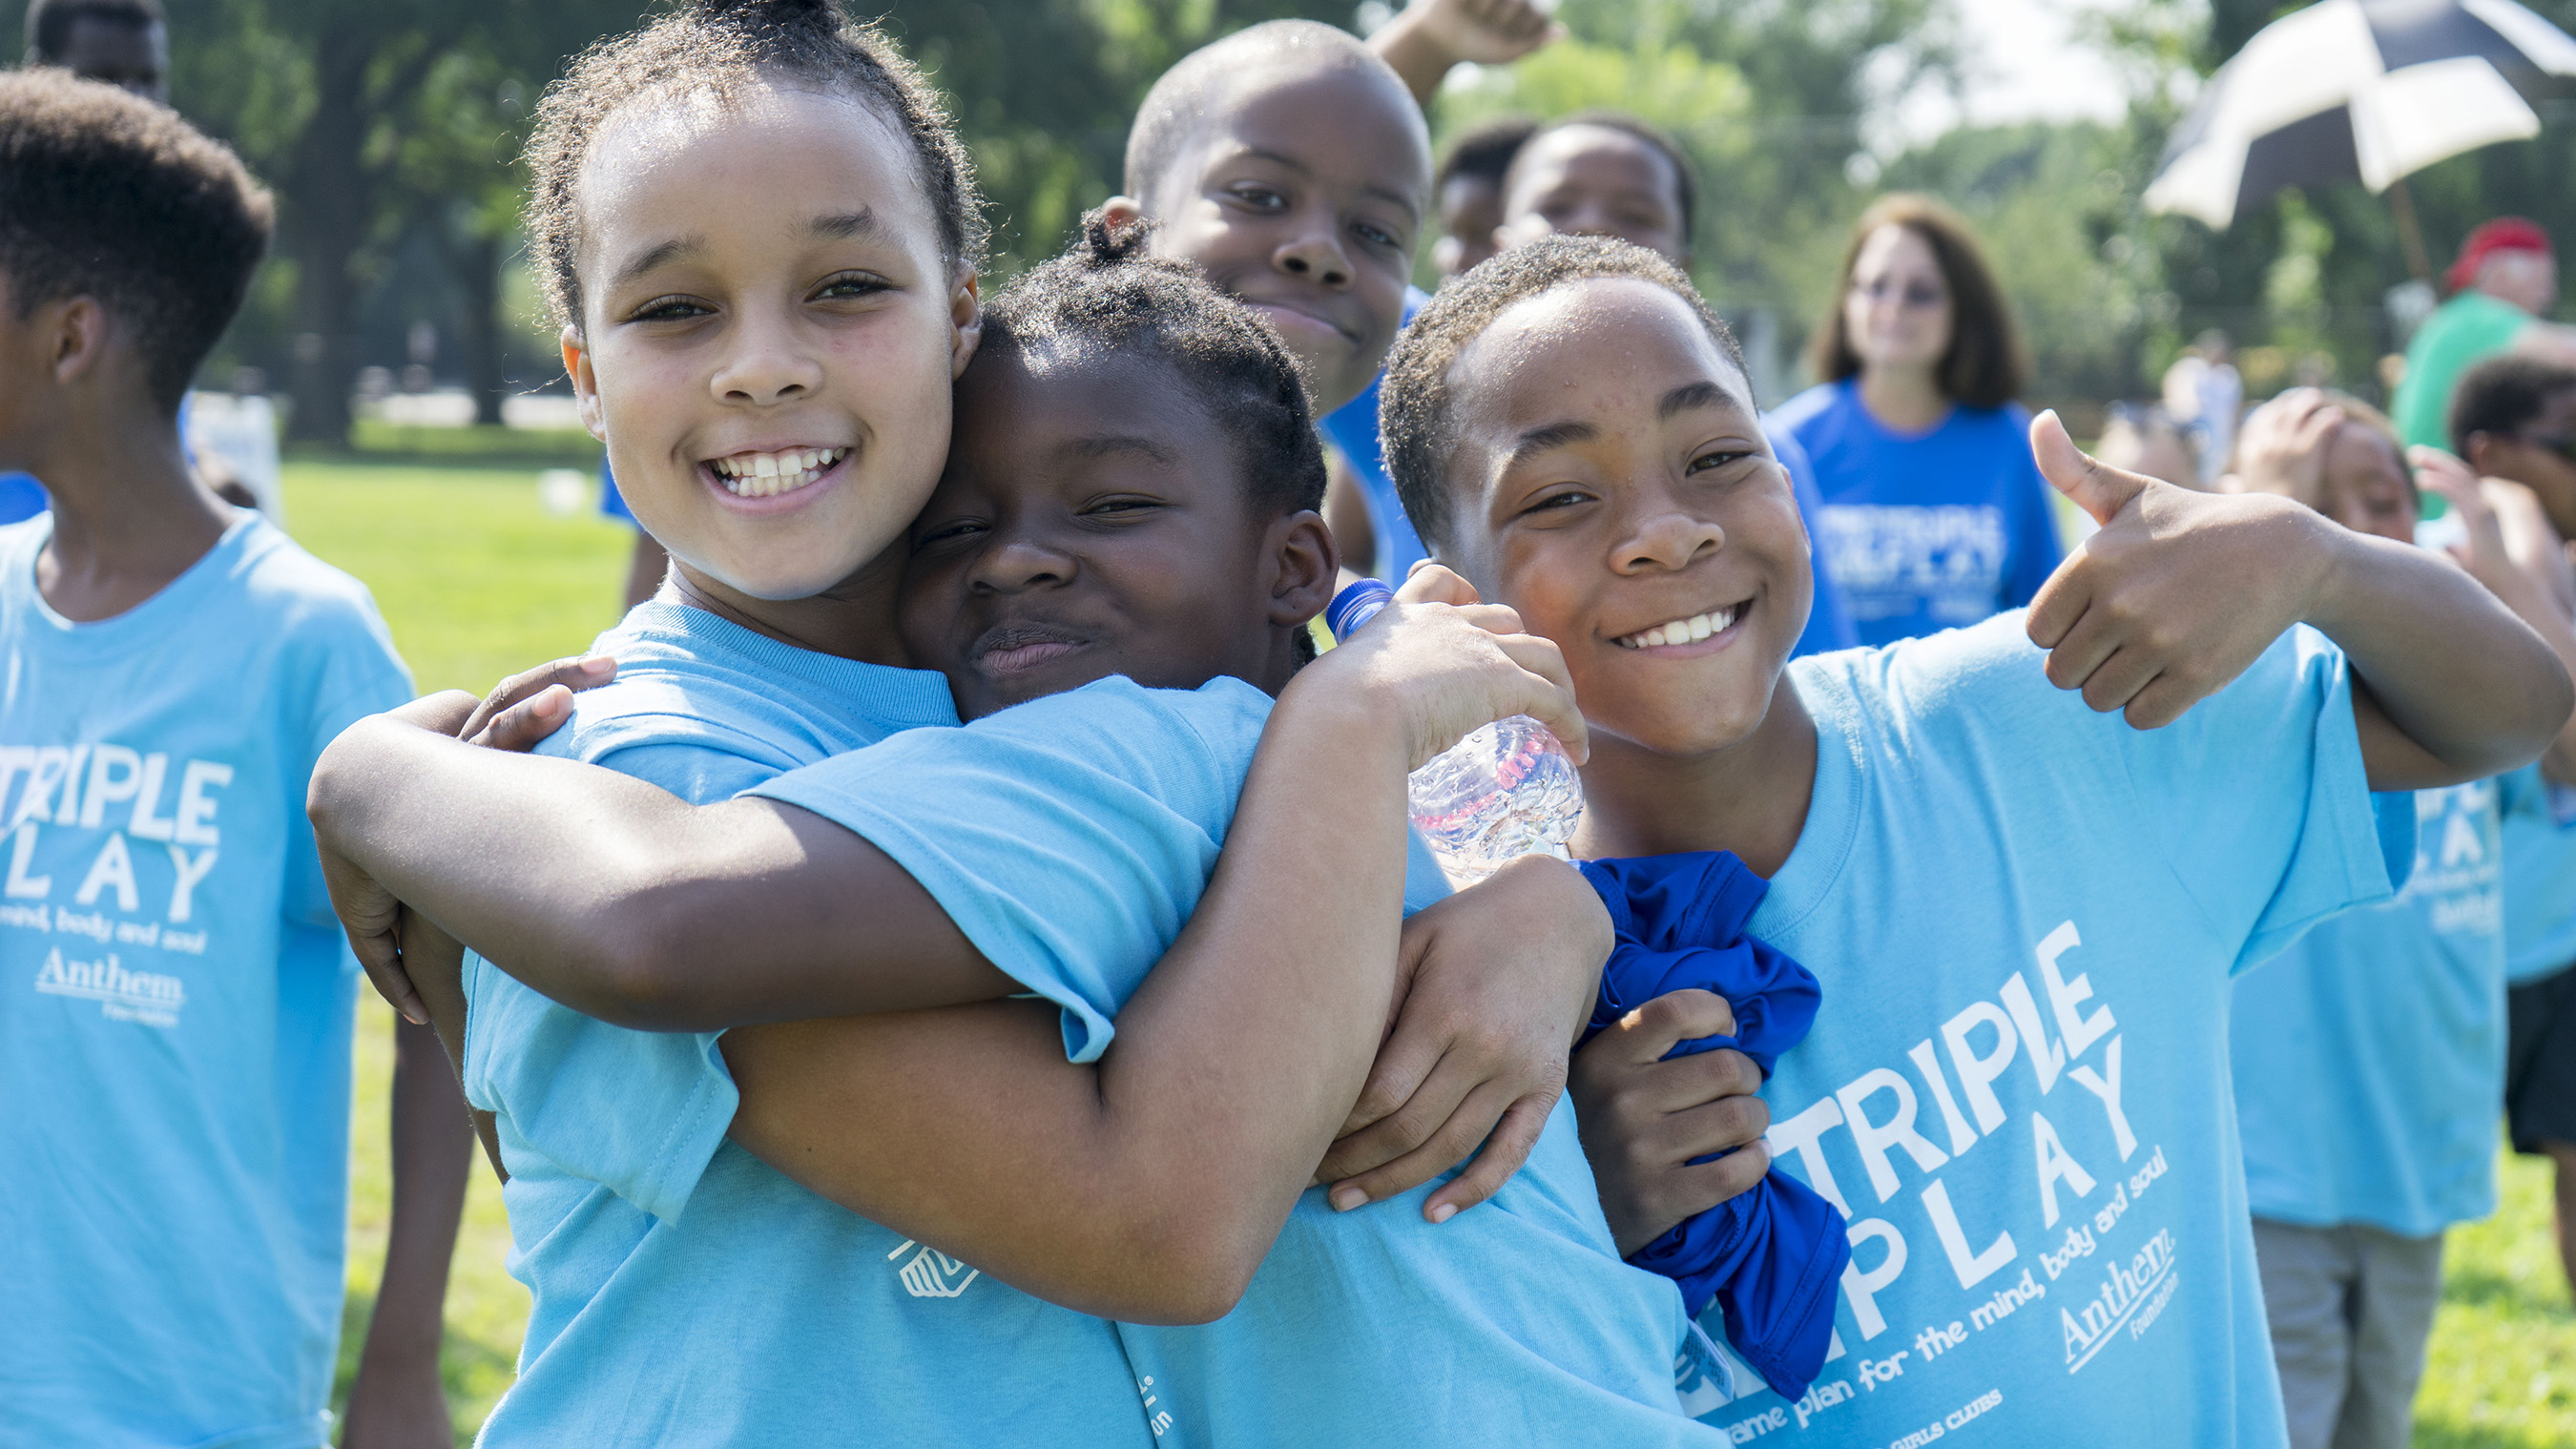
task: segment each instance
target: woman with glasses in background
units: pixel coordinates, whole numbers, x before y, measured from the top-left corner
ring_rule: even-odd
[[[2007,304],[1964,221],[1927,197],[1899,193],[1882,199],[1861,216],[1847,251],[1834,306],[1816,332],[1811,363],[1821,383],[1785,403],[1770,419],[1771,430],[1792,432],[1811,458],[1824,504],[1818,548],[1849,598],[1860,640],[1870,646],[1961,625],[2028,602],[2062,557],[2047,486],[2034,464],[2028,438],[2029,412],[2013,400],[2025,383],[2025,363]]]

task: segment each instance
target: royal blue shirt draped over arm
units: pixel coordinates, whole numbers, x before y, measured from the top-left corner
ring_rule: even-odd
[[[1655,996],[1693,987],[1727,998],[1737,1021],[1736,1034],[1684,1040],[1667,1058],[1727,1047],[1741,1050],[1769,1076],[1779,1055],[1806,1038],[1821,999],[1817,978],[1785,954],[1744,934],[1745,924],[1769,886],[1730,852],[1695,852],[1578,863],[1609,911],[1616,935],[1586,1040]],[[1824,1364],[1831,1336],[1833,1291],[1851,1254],[1843,1215],[1807,1185],[1774,1169],[1754,1189],[1682,1221],[1626,1260],[1676,1281],[1694,1318],[1715,1298],[1721,1308],[1729,1342],[1772,1388],[1792,1400],[1803,1394]]]

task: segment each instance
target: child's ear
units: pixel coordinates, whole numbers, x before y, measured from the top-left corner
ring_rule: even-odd
[[[45,340],[50,367],[57,384],[68,384],[98,368],[107,348],[110,325],[106,311],[95,298],[79,294],[39,308],[41,335]]]
[[[604,418],[586,340],[577,325],[568,323],[563,328],[559,339],[563,364],[575,391],[578,415],[585,429],[603,444],[607,441]]]
[[[955,330],[952,346],[951,369],[952,381],[961,375],[979,345],[981,335],[980,278],[969,269],[962,274],[952,291],[951,300],[952,320]]]
[[[2493,452],[2495,440],[2492,434],[2476,431],[2465,440],[2465,447],[2461,457],[2478,475],[2485,476],[2493,472],[2488,465]]]
[[[1265,552],[1274,564],[1270,590],[1269,618],[1275,626],[1298,628],[1322,612],[1332,598],[1341,564],[1332,535],[1319,512],[1303,509],[1273,524]]]
[[[1111,197],[1100,208],[1104,219],[1113,230],[1122,229],[1135,223],[1143,218],[1144,210],[1141,200],[1122,194]]]

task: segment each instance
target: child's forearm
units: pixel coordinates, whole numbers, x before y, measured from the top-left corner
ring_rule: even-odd
[[[310,806],[318,836],[405,902],[535,990],[608,1022],[644,1029],[711,1030],[748,1022],[992,1000],[1020,989],[981,958],[928,893],[872,844],[796,808],[754,799],[696,808],[645,782],[577,762],[481,749],[382,716],[356,724],[326,751],[315,773]]]
[[[797,1023],[728,1033],[725,1054],[743,1093],[733,1135],[805,1186],[1042,1297],[1088,1312],[1138,1321],[1201,1322],[1228,1311],[1260,1262],[1366,1080],[1394,985],[1405,860],[1402,747],[1381,715],[1290,688],[1271,718],[1214,876],[1185,930],[1118,1017],[1116,1042],[1096,1067],[1067,1064],[1052,1009],[1014,1003],[895,1017]]]
[[[2353,667],[2364,757],[2373,790],[2408,790],[2460,783],[2517,768],[2539,756],[2567,728],[2576,697],[2568,671],[2538,634],[2463,570],[2425,550],[2340,529],[2320,519],[2313,545],[2323,555],[2319,585],[2305,618],[2343,648]]]
[[[398,1425],[447,1421],[439,1370],[444,1296],[468,1178],[470,1124],[454,1078],[430,1029],[398,1021],[391,1112],[393,1207],[380,1287],[369,1323],[348,1412],[353,1437],[383,1432]]]

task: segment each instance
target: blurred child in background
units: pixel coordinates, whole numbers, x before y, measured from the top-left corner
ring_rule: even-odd
[[[2528,218],[2494,217],[2471,230],[2442,280],[2451,295],[2418,326],[2410,337],[2391,409],[2409,445],[2440,446],[2449,441],[2446,423],[2459,380],[2478,362],[2499,354],[2516,354],[2576,367],[2576,328],[2550,320],[2559,294],[2558,265],[2549,233]]]
[[[1794,435],[1812,460],[1825,507],[1819,553],[1850,602],[1861,642],[1874,645],[1976,622],[1998,611],[2029,604],[2061,557],[2047,485],[2033,466],[2027,441],[2028,413],[2014,400],[2026,383],[2026,365],[2008,305],[1965,222],[1926,196],[1895,195],[1874,204],[1856,225],[1832,306],[1816,332],[1811,361],[1821,383],[1777,408],[1768,431]]]
[[[1342,30],[1308,21],[1277,21],[1251,27],[1191,54],[1159,79],[1139,107],[1126,152],[1124,192],[1105,206],[1113,225],[1141,217],[1154,221],[1156,253],[1196,263],[1214,285],[1268,317],[1303,364],[1328,431],[1339,411],[1370,390],[1407,311],[1415,245],[1429,212],[1430,164],[1426,123],[1404,82],[1371,50]],[[1326,509],[1343,556],[1355,568],[1375,568],[1399,579],[1422,554],[1400,512],[1369,485],[1377,451],[1373,427],[1342,431],[1344,470]]]
[[[1552,234],[1612,236],[1652,250],[1688,271],[1695,219],[1697,183],[1688,157],[1669,135],[1637,118],[1616,112],[1592,111],[1557,120],[1539,129],[1516,152],[1505,182],[1498,242],[1505,247]]]
[[[270,235],[270,202],[231,155],[160,105],[52,70],[0,76],[0,464],[41,474],[55,504],[46,517],[0,531],[0,648],[12,686],[0,708],[0,773],[12,836],[0,949],[10,987],[0,1003],[0,1154],[18,1167],[0,1182],[1,1395],[11,1435],[46,1444],[211,1443],[307,1448],[324,1443],[344,1294],[355,969],[333,928],[304,811],[307,780],[321,749],[350,722],[408,699],[409,679],[364,588],[209,491],[191,470],[176,427],[181,394],[239,307]],[[393,1218],[385,1273],[346,1421],[350,1444],[448,1438],[438,1361],[443,1290],[464,1188],[464,1126],[434,1039],[405,1027],[396,1034]]]
[[[1128,140],[1122,194],[1106,203],[1113,225],[1140,216],[1157,222],[1156,251],[1201,265],[1213,284],[1269,317],[1307,369],[1322,427],[1335,452],[1326,513],[1347,565],[1399,580],[1425,555],[1384,474],[1375,423],[1375,385],[1388,345],[1420,299],[1410,284],[1416,245],[1432,205],[1427,127],[1419,107],[1456,62],[1518,56],[1564,33],[1526,0],[1419,0],[1364,44],[1335,27],[1297,20],[1258,24],[1191,54],[1159,79],[1141,104]]]
[[[25,15],[26,65],[63,68],[80,77],[112,85],[152,101],[168,103],[169,42],[166,21],[159,0],[31,0]]]
[[[1433,262],[1443,280],[1459,275],[1494,254],[1497,247],[1495,234],[1503,220],[1503,185],[1519,148],[1540,128],[1538,119],[1519,114],[1491,118],[1465,129],[1453,139],[1433,178],[1441,234],[1434,243]]]
[[[2553,1161],[2557,1242],[2564,1272],[2576,1283],[2576,969],[2576,832],[2576,774],[2559,761],[2545,759],[2525,786],[2544,792],[2548,809],[2508,814],[2503,829],[2508,1040],[2505,1091],[2509,1138],[2514,1150]],[[2526,569],[2552,580],[2561,606],[2576,612],[2576,571],[2570,571],[2565,539],[2576,534],[2576,369],[2540,358],[2509,356],[2477,364],[2462,377],[2451,403],[2450,444],[2492,494],[2505,482],[2528,490],[2541,519],[2505,541],[2527,545],[2514,556]],[[2505,520],[2516,512],[2509,504],[2495,510]]]
[[[2244,407],[2243,380],[2233,363],[2231,342],[2221,329],[2205,329],[2167,369],[2161,380],[2160,402],[2166,418],[2181,431],[2192,452],[2196,484],[2166,477],[2180,486],[2210,487],[2228,469]]]
[[[2506,1043],[2503,821],[2546,818],[2544,794],[2531,770],[2413,794],[2414,865],[2397,899],[2328,920],[2235,984],[2230,1035],[2235,1095],[2264,1306],[2293,1449],[2404,1449],[2440,1292],[2443,1237],[2450,1226],[2486,1217],[2496,1205],[2493,1111],[2503,1086]],[[2248,417],[2236,452],[2236,487],[2291,498],[2359,532],[2409,545],[2416,537],[2418,483],[2446,492],[2472,529],[2459,553],[2469,569],[2567,661],[2576,663],[2576,637],[2564,604],[2510,560],[2494,513],[2458,460],[2425,449],[2411,471],[2395,428],[2378,410],[2348,396],[2302,388],[2275,398]],[[2553,742],[2551,759],[2576,753],[2576,725]]]
[[[2097,459],[2109,465],[2197,491],[2207,491],[2190,440],[2161,404],[2113,403],[2101,437],[2092,450]]]

